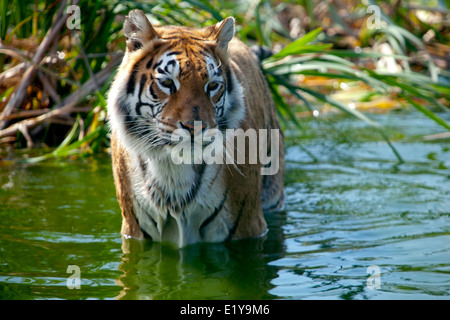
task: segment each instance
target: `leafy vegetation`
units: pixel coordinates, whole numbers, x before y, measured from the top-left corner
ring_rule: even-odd
[[[106,100],[108,87],[125,48],[122,27],[125,15],[132,9],[139,8],[146,12],[153,23],[184,25],[199,27],[213,24],[228,16],[237,18],[237,36],[246,43],[269,47],[275,53],[262,62],[262,68],[278,107],[280,117],[286,127],[302,128],[301,116],[311,117],[332,112],[343,112],[360,119],[376,129],[389,144],[400,161],[402,156],[396,151],[384,129],[371,119],[366,109],[377,110],[412,107],[443,127],[443,137],[449,137],[450,125],[437,113],[448,112],[450,74],[448,70],[449,56],[448,1],[373,1],[334,0],[272,1],[264,0],[242,1],[173,0],[148,3],[132,1],[19,1],[0,0],[0,148],[49,147],[45,155],[28,161],[38,161],[53,157],[82,157],[108,150],[109,136],[106,120]],[[77,13],[68,9],[69,4],[79,7],[80,30],[73,20]]]

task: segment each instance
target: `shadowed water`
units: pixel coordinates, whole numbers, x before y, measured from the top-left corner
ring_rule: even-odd
[[[378,135],[358,120],[346,119],[307,122],[302,134],[288,135],[286,187],[287,201],[285,211],[266,215],[270,230],[264,238],[218,244],[197,244],[180,250],[164,244],[122,239],[119,233],[121,218],[114,190],[110,160],[107,156],[86,160],[50,161],[32,165],[17,164],[0,167],[0,299],[323,299],[450,299],[450,142],[425,142],[415,137],[444,131],[431,121],[407,113],[393,116],[376,116],[375,120],[384,123],[393,137],[411,137],[394,143],[406,162],[399,164],[389,147]],[[68,265],[79,266],[81,280],[80,289],[68,289]],[[370,266],[376,266],[381,274],[373,276]]]

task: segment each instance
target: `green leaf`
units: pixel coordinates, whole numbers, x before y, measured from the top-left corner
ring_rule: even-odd
[[[291,109],[287,104],[284,99],[279,92],[278,86],[277,85],[273,79],[270,79],[273,81],[269,81],[269,87],[272,93],[273,98],[275,103],[278,107],[280,109],[286,113],[290,119],[298,129],[302,129],[301,125],[300,125]],[[285,119],[283,118],[283,120],[287,120]]]
[[[86,143],[93,140],[99,135],[103,128],[99,127],[94,131],[92,132],[87,135],[82,139],[75,142],[61,149],[55,150],[52,154],[56,157],[62,157],[70,155],[74,149],[78,148],[85,143]]]
[[[336,100],[327,95],[322,94],[313,90],[302,87],[298,87],[299,90],[306,92],[314,97],[335,107],[359,119],[376,128],[380,128],[381,126],[377,123],[373,121],[366,116],[362,113],[355,109],[350,108],[344,104],[339,101]]]
[[[58,147],[53,153],[57,153],[61,150],[65,148],[74,138],[78,128],[79,124],[80,115],[78,115],[76,119],[75,123],[70,131],[65,138]]]
[[[277,53],[268,58],[272,60],[280,59],[286,57],[290,55],[295,55],[303,53],[308,52],[308,50],[305,51],[304,48],[308,43],[316,39],[318,35],[322,30],[322,28],[317,28],[291,43]],[[315,47],[319,51],[324,49],[319,49],[320,46],[311,46],[310,49]],[[331,46],[327,44],[322,46],[321,48],[325,48]]]
[[[404,95],[402,95],[413,107],[440,125],[448,130],[450,130],[450,126],[447,122],[425,107],[416,102],[409,97]]]
[[[209,13],[218,21],[224,20],[223,19],[223,18],[219,11],[218,11],[211,5],[209,1],[201,0],[186,0],[184,1],[190,4],[195,8],[196,7],[201,9],[204,10]]]
[[[341,57],[354,58],[376,58],[391,57],[396,59],[407,60],[411,60],[411,58],[403,55],[397,54],[393,54],[391,55],[385,54],[378,52],[372,52],[368,51],[356,52],[353,50],[330,50],[326,52],[329,54]]]

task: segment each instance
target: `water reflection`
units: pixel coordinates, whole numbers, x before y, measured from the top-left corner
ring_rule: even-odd
[[[119,270],[124,273],[116,280],[116,284],[122,287],[121,293],[115,298],[120,299],[270,299],[275,297],[268,292],[274,287],[272,280],[277,277],[278,267],[270,267],[268,263],[284,257],[283,240],[283,234],[280,224],[280,218],[284,217],[284,213],[278,213],[278,217],[267,217],[270,230],[265,236],[257,239],[242,240],[216,244],[207,243],[191,245],[182,249],[175,248],[168,244],[156,243],[144,240],[124,239],[122,247],[123,253]]]

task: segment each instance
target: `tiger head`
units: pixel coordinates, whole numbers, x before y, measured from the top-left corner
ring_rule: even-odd
[[[123,27],[126,40],[126,51],[122,64],[109,93],[108,104],[113,106],[110,115],[111,120],[120,126],[120,133],[131,138],[133,143],[141,146],[154,148],[160,146],[171,145],[171,134],[177,129],[185,129],[192,135],[194,131],[194,121],[197,125],[201,120],[201,132],[211,129],[222,130],[236,125],[243,116],[245,108],[232,101],[243,101],[236,78],[230,70],[227,53],[227,48],[235,33],[234,18],[230,17],[215,25],[199,29],[172,26],[154,27],[141,10],[133,10],[128,15]]]

